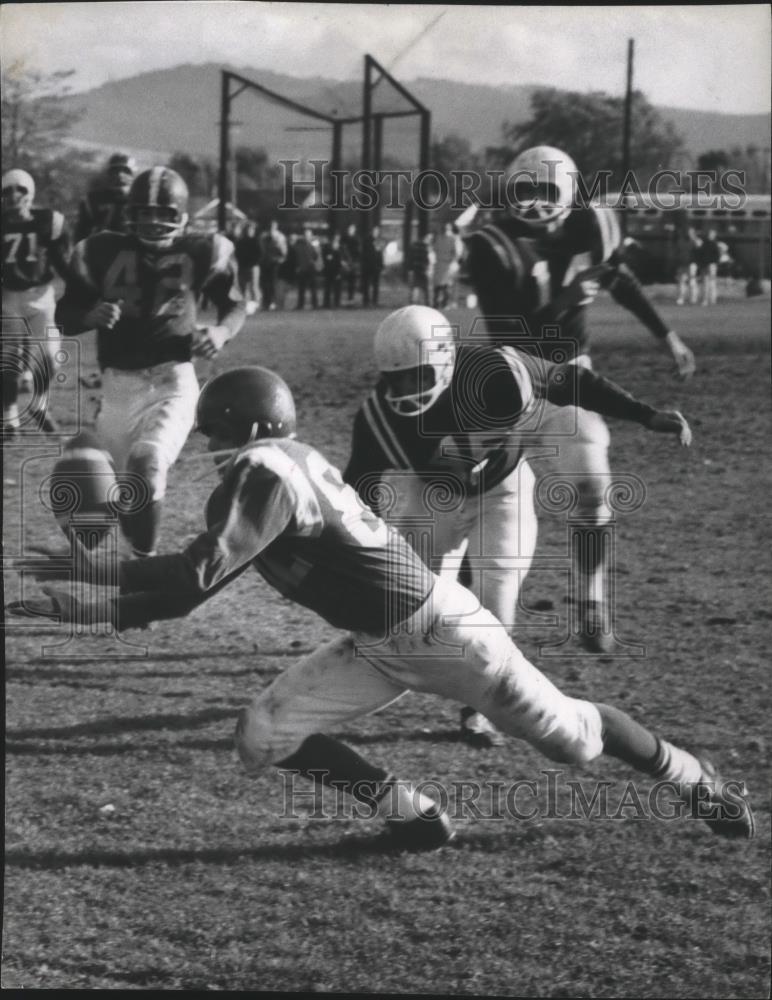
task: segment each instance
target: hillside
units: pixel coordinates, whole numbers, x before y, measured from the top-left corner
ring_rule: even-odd
[[[85,108],[85,115],[73,131],[73,138],[82,144],[160,151],[184,150],[192,154],[217,155],[221,64],[183,65],[108,83],[99,88],[67,98],[68,105]],[[500,142],[502,122],[527,118],[533,85],[492,87],[445,80],[420,79],[407,83],[417,98],[432,110],[434,137],[454,132],[468,139],[474,149]],[[330,144],[315,122],[259,97],[251,91],[236,98],[233,114],[240,127],[234,130],[234,143],[267,147],[273,158],[326,156]],[[770,119],[768,115],[732,115],[675,108],[659,108],[684,137],[688,152],[694,157],[709,149],[769,145]],[[304,79],[250,67],[227,67],[297,101],[328,113],[334,110],[342,117],[359,114],[361,107],[361,82],[316,78]],[[415,119],[400,119],[386,124],[385,147],[400,148],[417,140]],[[405,109],[405,100],[389,91],[383,83],[377,90],[376,110]],[[343,134],[347,153],[355,156],[360,142],[359,126],[349,126]]]

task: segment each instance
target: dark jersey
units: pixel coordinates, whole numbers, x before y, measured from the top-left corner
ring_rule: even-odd
[[[557,365],[506,346],[494,348],[459,346],[451,385],[427,411],[417,416],[402,416],[393,411],[386,400],[384,383],[379,383],[355,416],[351,455],[344,474],[345,481],[351,483],[365,499],[379,499],[373,477],[387,469],[411,470],[428,481],[443,482],[467,496],[485,492],[500,483],[520,462],[525,447],[537,438],[542,409],[538,402],[543,399],[556,405],[578,405],[602,414],[646,424],[655,411],[639,401],[611,381],[587,369],[567,363]]]
[[[291,439],[264,439],[246,447],[235,456],[209,502],[207,512],[208,530],[196,538],[184,553],[122,564],[121,591],[129,596],[120,598],[116,617],[122,627],[146,620],[148,610],[157,612],[159,604],[174,614],[184,613],[251,565],[281,594],[313,610],[335,627],[381,636],[419,609],[431,592],[435,578],[402,537],[368,509],[319,451]]]
[[[90,191],[80,204],[78,218],[75,229],[75,241],[78,242],[96,233],[108,230],[118,232],[124,232],[127,216],[127,197],[122,192],[98,187]]]
[[[468,272],[490,335],[496,342],[509,343],[529,353],[538,353],[544,327],[559,327],[562,338],[573,355],[584,353],[589,345],[586,305],[578,304],[569,291],[572,282],[583,275],[600,281],[618,302],[634,313],[656,336],[665,337],[668,328],[650,304],[633,274],[624,264],[621,235],[613,210],[606,208],[589,207],[573,209],[558,232],[541,234],[518,220],[507,217],[466,236]]]
[[[399,415],[391,408],[385,396],[386,384],[381,380],[357,412],[354,422],[351,455],[343,477],[366,497],[370,496],[373,474],[389,469],[413,471],[428,481],[442,479],[448,487],[455,481],[467,496],[489,490],[502,481],[516,467],[522,455],[522,442],[509,433],[519,417],[525,416],[519,409],[508,422],[504,408],[513,407],[513,400],[524,400],[528,411],[532,408],[532,377],[527,359],[508,348],[493,352],[459,348],[452,383],[429,409],[417,416]],[[485,368],[486,398],[472,397],[464,388],[476,381],[473,369],[479,365]],[[502,361],[502,372],[499,378],[493,377],[491,365],[482,363],[483,356],[491,354]]]
[[[170,361],[190,361],[197,318],[196,300],[204,286],[221,319],[242,300],[236,284],[232,243],[221,236],[182,236],[166,249],[147,251],[135,236],[103,231],[76,245],[71,262],[71,273],[56,314],[67,336],[85,332],[84,315],[100,300],[121,303],[121,317],[111,330],[98,330],[97,350],[100,367],[134,370]]]
[[[4,289],[16,291],[26,290],[49,284],[57,273],[65,275],[70,246],[69,236],[64,218],[61,213],[48,209],[32,209],[29,219],[17,219],[6,213],[2,215],[3,260],[2,269],[2,285]]]

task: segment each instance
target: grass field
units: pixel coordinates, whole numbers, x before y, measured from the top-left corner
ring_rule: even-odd
[[[643,479],[647,502],[617,521],[619,635],[645,646],[643,657],[554,655],[565,611],[561,570],[535,570],[526,582],[519,645],[569,693],[617,703],[674,741],[709,754],[725,773],[746,779],[754,797],[759,835],[749,844],[718,840],[700,822],[646,817],[571,819],[542,809],[534,819],[461,817],[456,842],[434,855],[408,855],[390,851],[377,821],[315,817],[308,798],[284,817],[283,786],[276,772],[248,781],[231,754],[236,710],[289,663],[334,633],[325,623],[274,594],[258,577],[243,577],[185,620],[111,637],[70,637],[61,626],[14,625],[6,632],[6,850],[3,988],[330,991],[561,997],[768,997],[770,988],[769,628],[770,624],[769,301],[735,299],[712,309],[679,309],[662,299],[662,309],[696,352],[700,369],[691,384],[678,384],[650,336],[607,299],[594,305],[596,367],[654,405],[682,409],[696,436],[690,451],[634,425],[612,421],[612,468]],[[385,310],[255,316],[215,363],[216,370],[251,361],[280,370],[296,393],[302,436],[339,465],[347,458],[352,415],[372,380],[371,335]],[[475,751],[456,741],[457,706],[430,697],[411,696],[339,734],[367,755],[406,777],[443,783],[537,781],[539,796],[547,785],[610,779],[609,799],[620,802],[628,772],[612,760],[550,775],[548,762],[515,740],[493,751]],[[50,441],[7,448],[4,457],[5,554],[20,555],[31,542],[62,543],[37,493],[58,451]],[[172,470],[162,548],[171,552],[200,528],[205,499],[216,481],[207,464],[181,463]],[[556,514],[542,520],[538,553],[559,557],[565,550],[565,526]],[[76,405],[87,418],[91,404],[76,395],[71,375],[56,395],[55,410],[74,429]],[[6,601],[19,595],[19,576],[5,574]],[[184,457],[204,450],[193,436]]]

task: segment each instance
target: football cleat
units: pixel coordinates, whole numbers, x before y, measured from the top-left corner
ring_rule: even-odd
[[[505,743],[504,735],[482,714],[470,707],[463,707],[460,713],[460,734],[463,741],[476,748],[485,749],[501,746]]]
[[[745,782],[723,779],[711,762],[703,759],[700,762],[705,779],[692,790],[692,814],[704,820],[714,834],[731,839],[752,839],[755,833],[755,822]]]
[[[401,850],[414,851],[427,851],[436,850],[449,843],[455,837],[455,832],[446,814],[440,811],[439,805],[433,805],[422,815],[410,820],[387,820],[386,825],[393,844]]]

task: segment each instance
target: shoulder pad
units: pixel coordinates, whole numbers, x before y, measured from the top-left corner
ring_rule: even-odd
[[[61,218],[60,213],[56,213],[52,210],[47,208],[33,208],[31,211],[35,226],[38,232],[52,232],[57,214]]]
[[[234,247],[232,242],[220,234],[207,235],[191,233],[186,233],[175,242],[173,249],[177,252],[183,252],[203,263],[209,271],[228,271],[230,261],[234,253]]]
[[[112,247],[119,249],[126,247],[133,248],[139,246],[138,240],[132,235],[111,230],[101,230],[85,238],[82,242],[87,244],[91,248],[95,247],[102,251],[106,251]]]
[[[494,253],[499,263],[503,269],[516,275],[520,275],[524,270],[524,266],[521,254],[516,242],[507,235],[498,227],[494,225],[488,225],[470,235],[469,240],[474,238],[477,246],[485,246]]]
[[[51,230],[52,239],[59,239],[62,235],[65,229],[65,219],[62,213],[56,211],[52,211]]]
[[[622,236],[616,213],[612,208],[597,206],[589,206],[572,210],[566,225],[567,230],[571,236],[572,249],[576,252],[590,252],[594,264],[608,261],[616,250],[622,245]]]
[[[235,250],[233,242],[223,235],[216,232],[211,238],[212,254],[212,268],[216,270],[222,270],[226,269],[233,255]]]

